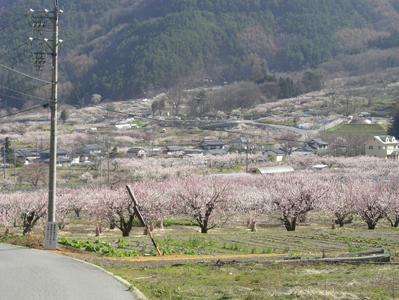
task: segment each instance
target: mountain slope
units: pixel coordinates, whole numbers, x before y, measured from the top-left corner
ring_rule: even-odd
[[[127,99],[154,90],[169,88],[183,81],[185,86],[189,87],[202,84],[203,78],[211,78],[215,84],[245,79],[251,76],[268,71],[294,71],[316,66],[331,59],[341,53],[358,53],[376,45],[368,42],[388,37],[398,29],[398,19],[399,1],[375,0],[244,0],[237,1],[221,0],[208,1],[204,0],[141,0],[82,0],[58,1],[65,12],[61,20],[60,34],[65,43],[61,57],[70,79],[81,97],[97,93],[109,99]],[[50,7],[52,1],[31,0],[21,5],[2,0],[0,4],[0,10],[7,10],[11,19],[15,19],[30,7],[37,8]],[[23,42],[21,38],[0,48],[0,55],[13,46]],[[9,75],[1,77],[2,84],[16,84]],[[16,87],[23,88],[23,84],[18,83]]]

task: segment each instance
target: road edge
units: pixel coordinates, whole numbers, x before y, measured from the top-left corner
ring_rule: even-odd
[[[122,283],[124,285],[131,290],[131,291],[137,299],[138,300],[148,300],[146,296],[138,289],[132,284],[130,283],[126,280],[105,269],[102,267],[88,262],[80,259],[60,254],[53,252],[49,252],[50,253],[63,256],[64,257],[89,265],[98,269]],[[44,251],[43,250],[39,250],[42,251]],[[45,251],[47,252],[48,251],[44,250]]]
[[[20,245],[16,245],[8,243],[3,243],[12,246],[31,250],[45,252],[55,255],[61,256],[70,259],[89,265],[98,269],[103,272],[112,277],[127,287],[137,299],[138,300],[148,300],[148,298],[138,289],[132,284],[130,283],[126,280],[105,269],[104,268],[99,266],[80,259],[79,259],[65,255],[60,254],[55,251],[50,251],[33,248],[25,247]]]

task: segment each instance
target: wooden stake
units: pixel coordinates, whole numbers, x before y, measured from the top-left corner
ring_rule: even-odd
[[[133,209],[142,226],[145,226],[149,235],[156,250],[159,256],[161,256],[161,254],[157,246],[150,230],[148,226],[140,212],[138,207],[138,203],[131,188],[127,185],[126,187],[133,201],[134,205]]]

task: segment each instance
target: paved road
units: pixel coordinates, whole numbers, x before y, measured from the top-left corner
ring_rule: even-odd
[[[109,275],[94,267],[71,259],[50,253],[7,245],[0,244],[0,299],[9,300],[15,300],[28,299],[33,300],[54,299],[61,300],[98,299],[105,300],[109,299],[128,300],[135,300],[133,294],[129,291],[127,287]]]

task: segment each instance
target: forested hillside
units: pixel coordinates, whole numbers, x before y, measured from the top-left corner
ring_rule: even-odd
[[[62,71],[69,75],[61,74],[64,84],[61,90],[66,96],[74,91],[77,97],[90,99],[91,94],[101,94],[104,99],[119,100],[142,96],[146,93],[170,88],[179,83],[188,88],[203,84],[204,79],[212,80],[213,85],[242,80],[261,74],[305,70],[329,61],[340,54],[356,54],[371,48],[385,49],[399,45],[398,38],[399,0],[242,0],[238,1],[220,0],[123,0],[59,0],[60,7],[64,10],[60,23],[60,36],[64,41],[61,51]],[[0,0],[0,29],[18,19],[31,8],[38,10],[46,8],[51,10],[53,1],[46,0],[12,1]],[[6,53],[24,42],[29,33],[23,34],[26,29],[19,29],[20,21],[0,31],[0,63],[11,57]],[[20,80],[18,76],[3,69],[0,73],[0,85],[22,90],[32,89],[29,83]],[[22,70],[27,70],[29,54],[24,61],[20,56],[14,65]]]

